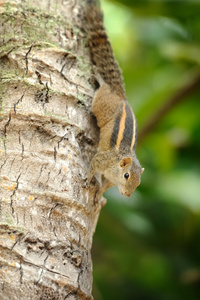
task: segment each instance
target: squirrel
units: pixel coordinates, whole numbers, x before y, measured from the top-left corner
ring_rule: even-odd
[[[105,191],[116,184],[121,194],[130,197],[140,183],[140,177],[144,170],[141,166],[137,158],[135,153],[137,137],[137,124],[135,116],[131,107],[126,100],[125,90],[120,68],[114,57],[113,50],[105,30],[103,19],[103,13],[97,0],[87,0],[87,5],[85,18],[88,43],[94,67],[95,78],[99,85],[99,87],[95,93],[92,103],[92,112],[97,120],[97,124],[100,129],[100,138],[97,152],[92,159],[88,173],[88,181],[90,183],[96,172],[104,175],[105,179],[96,196],[99,200]]]

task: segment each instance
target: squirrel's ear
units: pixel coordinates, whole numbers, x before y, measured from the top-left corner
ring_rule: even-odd
[[[130,165],[131,165],[132,161],[132,158],[130,157],[126,157],[128,158],[123,158],[120,162],[120,167],[123,167],[121,168],[126,167]]]

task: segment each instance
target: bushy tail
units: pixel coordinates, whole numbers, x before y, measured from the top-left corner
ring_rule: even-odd
[[[86,0],[85,18],[84,16],[85,22],[85,29],[87,33],[88,38],[88,42],[90,49],[93,62],[96,67],[97,71],[108,85],[109,85],[112,91],[120,96],[123,100],[126,98],[123,80],[120,68],[114,57],[113,50],[107,35],[105,29],[103,22],[103,14],[101,10],[100,5],[98,0]]]

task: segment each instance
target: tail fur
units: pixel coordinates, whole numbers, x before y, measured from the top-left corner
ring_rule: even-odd
[[[98,0],[87,0],[85,14],[85,26],[87,33],[88,38],[88,42],[90,49],[93,62],[97,70],[106,83],[108,84],[113,92],[118,95],[124,100],[126,98],[124,85],[122,75],[119,66],[114,57],[113,51],[104,26],[103,19],[103,14],[101,10],[100,5]]]

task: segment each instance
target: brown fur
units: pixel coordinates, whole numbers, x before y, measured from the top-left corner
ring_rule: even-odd
[[[85,22],[85,29],[87,33],[89,47],[90,47],[92,59],[94,64],[97,68],[97,72],[100,74],[103,79],[109,86],[112,92],[115,92],[123,101],[126,97],[122,75],[119,66],[114,57],[113,50],[107,35],[105,29],[103,22],[103,15],[99,5],[98,6],[98,1],[88,1],[88,4],[86,5]]]
[[[92,111],[96,118],[100,131],[100,139],[98,149],[96,154],[92,160],[88,174],[88,180],[90,181],[96,172],[103,174],[106,179],[98,193],[96,198],[100,198],[105,190],[114,185],[117,185],[121,193],[126,196],[130,196],[140,183],[140,178],[143,171],[135,154],[136,130],[136,121],[132,110],[126,101],[125,91],[120,69],[114,58],[112,48],[105,31],[103,24],[103,17],[100,8],[96,5],[94,1],[88,0],[87,12],[85,17],[86,25],[86,30],[88,34],[88,41],[94,66],[95,76],[100,86],[96,92],[92,104]]]
[[[96,116],[97,120],[98,127],[100,128],[100,134],[99,151],[106,151],[110,149],[110,141],[115,121],[115,117],[114,117],[117,113],[119,105],[120,105],[121,101],[120,97],[112,93],[108,85],[107,84],[103,84],[97,91],[95,94],[92,104],[92,111],[95,116]]]

